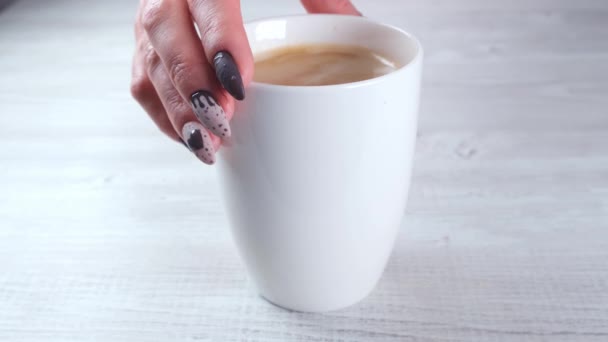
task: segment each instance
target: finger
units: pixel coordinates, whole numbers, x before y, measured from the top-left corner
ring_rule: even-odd
[[[349,0],[301,0],[302,4],[309,13],[328,13],[335,14],[356,15],[360,16],[361,14]]]
[[[182,140],[193,153],[202,161],[207,164],[213,164],[215,161],[215,152],[220,144],[220,139],[209,132],[206,128],[202,126],[193,113],[191,108],[181,96],[174,86],[168,73],[162,64],[159,57],[155,52],[152,46],[150,46],[146,55],[147,67],[147,72],[152,83],[167,113],[167,118],[171,123],[175,131],[179,132]]]
[[[236,100],[243,100],[245,97],[245,91],[243,82],[239,71],[235,61],[230,53],[226,51],[221,51],[214,55],[213,64],[217,78],[226,91],[232,95]]]
[[[219,1],[205,0],[188,0],[190,11],[199,29],[206,58],[210,64],[214,65],[218,80],[227,91],[237,99],[241,100],[245,96],[242,84],[248,84],[252,80],[254,63],[251,50],[245,33],[239,0],[223,0]]]
[[[182,133],[186,146],[202,161],[207,164],[211,165],[215,163],[215,150],[213,146],[212,136],[209,131],[202,126],[198,121],[191,121],[183,124]]]
[[[144,62],[142,54],[138,48],[134,54],[132,70],[131,94],[146,112],[152,120],[161,131],[172,139],[181,142],[180,138],[173,127],[161,102],[156,91],[145,70]]]
[[[205,58],[203,48],[199,40],[193,25],[187,5],[184,1],[166,0],[160,0],[148,3],[142,14],[142,22],[150,42],[166,69],[171,82],[183,99],[190,102],[192,109],[202,124],[218,137],[226,138],[230,137],[230,127],[223,107],[233,100],[225,96],[215,78],[212,68]],[[163,94],[157,89],[162,100]]]

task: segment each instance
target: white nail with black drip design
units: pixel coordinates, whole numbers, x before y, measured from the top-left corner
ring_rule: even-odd
[[[221,138],[229,138],[231,133],[229,124],[224,111],[217,101],[210,92],[204,90],[200,90],[191,95],[191,101],[194,112],[197,117],[205,127],[211,131],[215,135]]]

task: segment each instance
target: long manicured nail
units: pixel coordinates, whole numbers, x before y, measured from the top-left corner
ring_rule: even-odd
[[[215,160],[215,153],[210,135],[207,131],[201,124],[194,122],[187,122],[182,129],[182,135],[188,147],[200,160],[209,165],[214,164]]]
[[[241,75],[235,62],[231,54],[225,51],[219,51],[214,57],[214,67],[217,78],[224,88],[237,100],[243,100],[245,97],[245,91]]]
[[[191,95],[191,102],[195,114],[202,124],[214,134],[221,138],[228,138],[231,133],[230,127],[224,111],[217,101],[210,92],[203,90],[199,90]]]

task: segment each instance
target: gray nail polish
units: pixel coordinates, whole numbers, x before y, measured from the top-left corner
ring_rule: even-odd
[[[185,140],[187,147],[201,160],[208,165],[214,164],[215,160],[215,153],[210,135],[207,131],[201,124],[193,122],[187,122],[182,129],[182,135]]]
[[[231,133],[229,124],[224,111],[217,101],[210,92],[203,90],[199,90],[191,95],[191,102],[193,110],[195,114],[202,124],[214,134],[221,138],[228,138]]]
[[[213,63],[217,78],[224,88],[237,100],[243,100],[245,97],[245,91],[241,75],[237,66],[231,54],[225,51],[220,51],[214,56]]]

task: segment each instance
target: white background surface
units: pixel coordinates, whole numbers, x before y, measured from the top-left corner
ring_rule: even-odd
[[[322,315],[290,313],[267,304],[255,295],[232,245],[213,170],[200,163],[182,147],[161,136],[128,94],[134,1],[23,0],[0,14],[0,341],[517,341],[608,341],[608,1],[565,1],[406,0],[358,1],[364,14],[408,29],[419,36],[427,51],[419,134],[413,181],[404,226],[387,270],[376,291],[367,300],[347,310]],[[248,1],[243,4],[246,18],[301,12],[296,1]]]

